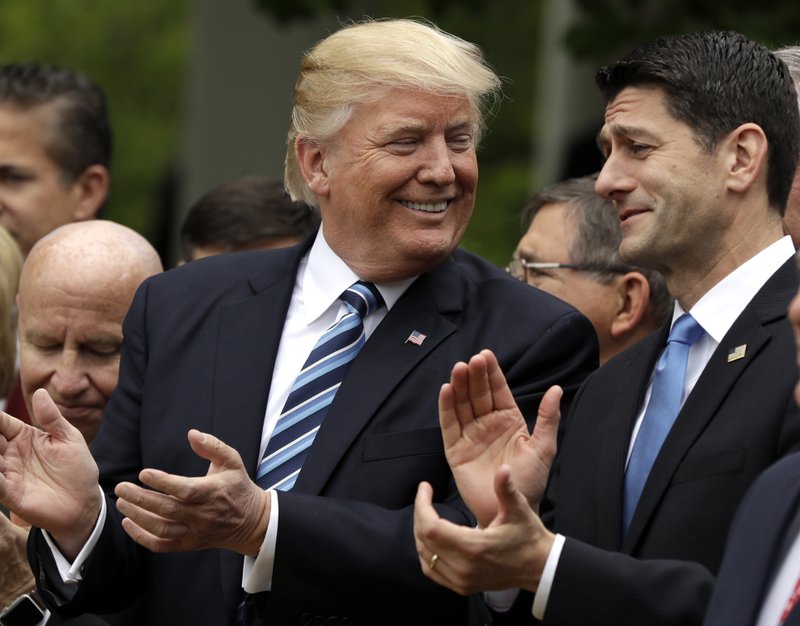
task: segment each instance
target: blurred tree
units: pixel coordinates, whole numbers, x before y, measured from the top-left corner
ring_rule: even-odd
[[[475,215],[463,241],[464,246],[499,264],[504,264],[519,235],[518,212],[528,194],[536,164],[531,165],[532,147],[537,139],[531,135],[538,102],[534,92],[542,27],[542,0],[523,2],[506,0],[373,0],[371,8],[379,7],[379,15],[361,7],[367,0],[254,0],[265,13],[282,22],[311,18],[323,12],[333,12],[358,18],[364,15],[395,17],[418,15],[432,20],[443,29],[480,45],[500,75],[515,77],[504,84],[506,97],[494,120],[490,120],[489,132],[479,152],[480,180]],[[574,22],[560,37],[577,62],[588,60],[598,65],[611,62],[638,44],[664,34],[713,28],[738,30],[770,47],[798,43],[800,39],[800,2],[796,0],[763,0],[757,3],[747,0],[571,0],[576,8]]]
[[[22,2],[0,1],[0,63],[35,60],[52,63],[84,72],[106,92],[114,136],[111,192],[104,217],[126,224],[152,239],[156,238],[161,216],[157,214],[157,196],[169,167],[179,155],[185,67],[188,50],[188,8],[186,0],[161,0],[157,2],[110,2],[106,0],[28,0]]]
[[[579,8],[578,16],[565,38],[566,45],[579,58],[587,58],[601,64],[612,62],[635,46],[663,35],[713,29],[738,31],[771,48],[800,42],[800,3],[795,0],[762,0],[758,2],[746,0],[642,0],[573,0]]]

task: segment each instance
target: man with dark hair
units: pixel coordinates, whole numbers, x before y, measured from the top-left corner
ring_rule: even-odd
[[[283,247],[300,243],[313,233],[319,225],[319,214],[305,203],[293,201],[286,192],[281,180],[258,176],[247,176],[225,182],[207,192],[191,206],[180,229],[180,239],[183,261],[189,261],[226,252]]]
[[[523,619],[537,617],[546,624],[687,625],[701,623],[734,511],[751,482],[767,467],[800,444],[800,416],[792,395],[798,371],[787,307],[797,290],[798,276],[790,237],[783,235],[782,215],[798,160],[800,120],[794,88],[785,66],[762,46],[735,32],[708,32],[664,38],[641,47],[596,76],[606,102],[605,121],[597,140],[606,159],[595,189],[615,204],[622,226],[621,260],[661,271],[676,302],[672,322],[599,368],[582,386],[567,416],[566,433],[543,498],[554,446],[557,404],[543,402],[532,438],[518,414],[490,350],[454,367],[452,382],[440,394],[441,419],[447,455],[462,495],[480,522],[480,529],[459,528],[440,518],[430,504],[431,486],[420,485],[414,530],[423,571],[436,581],[460,592],[520,588],[516,608]],[[489,594],[488,601],[498,609],[508,598]]]
[[[105,200],[108,192],[111,151],[111,132],[107,116],[105,98],[101,90],[82,73],[49,65],[32,62],[0,65],[0,204],[3,208],[0,221],[13,235],[25,256],[39,238],[63,224],[95,217]]]
[[[105,202],[109,190],[112,141],[104,93],[83,74],[72,70],[35,62],[0,65],[0,222],[12,235],[25,256],[39,239],[61,225],[94,218]],[[7,409],[25,421],[28,417],[17,376],[8,401]]]
[[[618,250],[621,237],[619,219],[613,203],[595,193],[595,175],[565,180],[545,188],[530,199],[524,207],[522,218],[526,231],[520,240],[508,269],[517,278],[559,297],[577,308],[592,321],[598,337],[601,364],[659,327],[671,316],[673,302],[662,276],[657,272],[628,265],[621,261]]]

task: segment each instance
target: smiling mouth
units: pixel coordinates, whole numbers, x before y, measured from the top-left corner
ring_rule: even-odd
[[[644,209],[632,209],[630,210],[626,210],[620,213],[619,219],[622,224],[629,219],[638,215],[648,212],[648,210]]]
[[[449,202],[447,201],[442,201],[434,203],[425,203],[400,200],[401,204],[410,209],[430,213],[441,213],[447,209]]]

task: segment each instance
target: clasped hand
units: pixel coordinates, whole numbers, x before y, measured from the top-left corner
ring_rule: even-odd
[[[138,478],[148,489],[126,482],[120,483],[115,490],[118,510],[126,517],[121,524],[133,540],[154,552],[172,552],[211,548],[225,548],[250,556],[256,556],[266,533],[270,508],[269,495],[251,480],[237,451],[211,435],[192,430],[188,434],[189,443],[196,454],[210,462],[209,469],[205,477],[183,477],[152,469],[143,469]]]
[[[462,594],[511,588],[536,589],[555,536],[546,529],[538,515],[539,502],[543,496],[555,451],[562,389],[551,387],[541,401],[534,430],[531,435],[493,352],[485,350],[465,363],[458,363],[453,367],[450,383],[443,385],[439,400],[440,421],[447,458],[464,501],[477,517],[481,528],[459,526],[439,516],[432,503],[433,493],[428,482],[420,485],[415,503],[414,530],[416,545],[423,573],[436,582]]]

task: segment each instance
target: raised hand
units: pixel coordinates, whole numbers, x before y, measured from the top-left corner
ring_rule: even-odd
[[[427,483],[420,484],[415,502],[414,533],[417,551],[423,573],[432,580],[460,594],[520,588],[535,592],[555,537],[544,526],[523,495],[514,487],[508,466],[501,466],[494,477],[494,490],[498,501],[498,515],[484,528],[471,528],[454,524],[438,515],[432,504],[432,487]]]
[[[127,517],[121,522],[126,532],[138,543],[154,552],[174,552],[216,547],[230,549],[249,556],[256,556],[266,533],[270,508],[269,495],[251,480],[237,451],[210,435],[192,429],[188,435],[190,444],[195,453],[211,463],[205,477],[182,477],[151,469],[143,469],[138,477],[150,490],[125,482],[119,484],[114,491],[118,495],[117,508]]]
[[[527,499],[531,507],[536,511],[545,489],[550,468],[555,454],[560,400],[563,392],[560,387],[551,387],[541,401],[534,431],[530,434],[524,418],[518,408],[494,354],[487,349],[470,358],[469,363],[457,363],[452,370],[450,383],[443,385],[440,391],[439,402],[440,421],[447,459],[456,479],[460,493],[481,524],[485,526],[496,516],[497,502],[492,485],[496,472],[501,465],[508,465],[515,484]]]
[[[27,522],[48,531],[67,558],[74,558],[93,530],[101,508],[101,493],[98,486],[98,469],[81,433],[62,416],[46,391],[41,388],[33,393],[32,406],[34,416],[41,429],[28,425],[5,413],[0,413],[0,502]]]

